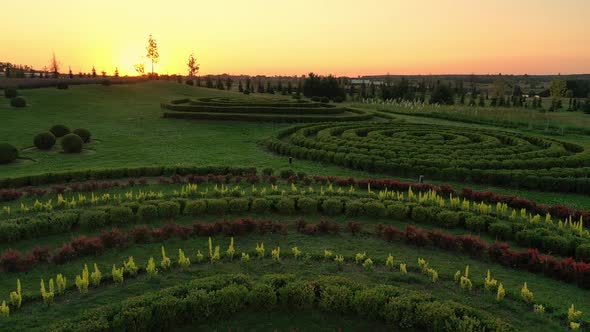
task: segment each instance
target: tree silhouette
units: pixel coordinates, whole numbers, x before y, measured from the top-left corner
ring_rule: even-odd
[[[197,62],[197,60],[193,53],[191,53],[188,59],[188,63],[187,63],[189,75],[190,79],[191,78],[199,71],[200,67],[200,66]]]
[[[60,66],[55,54],[54,52],[50,61],[50,69],[54,78],[58,78]]]
[[[154,74],[154,63],[158,63],[160,58],[158,50],[157,42],[156,41],[152,36],[150,33],[148,41],[148,44],[146,48],[147,53],[146,57],[151,60],[151,71],[152,77]]]
[[[135,71],[141,76],[143,76],[145,73],[145,65],[142,63],[138,63],[134,65],[134,67]]]
[[[93,65],[92,70],[92,77],[97,77],[97,75],[95,67]]]
[[[119,74],[118,67],[116,67],[114,74],[115,77],[119,77]]]

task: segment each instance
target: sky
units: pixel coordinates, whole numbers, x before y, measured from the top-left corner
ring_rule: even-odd
[[[200,74],[301,75],[310,72],[350,76],[380,74],[553,74],[590,73],[590,36],[588,25],[590,14],[590,0],[353,0],[307,0],[285,1],[263,0],[52,0],[22,0],[3,2],[0,23],[0,61],[31,65],[40,69],[48,65],[53,52],[65,73],[70,66],[73,72],[90,72],[93,65],[100,71],[114,72],[116,66],[122,75],[135,75],[134,64],[144,61],[148,70],[152,64],[145,57],[148,36],[152,34],[157,41],[161,58],[154,70],[162,74],[187,74],[187,57],[194,52],[201,67]]]

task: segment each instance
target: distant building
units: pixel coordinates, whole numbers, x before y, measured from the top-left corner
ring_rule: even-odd
[[[375,85],[383,85],[383,82],[381,81],[373,81],[366,79],[351,79],[350,82],[351,85],[363,85],[361,84],[369,85],[372,83]]]

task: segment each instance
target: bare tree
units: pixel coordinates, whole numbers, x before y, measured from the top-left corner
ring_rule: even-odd
[[[53,78],[58,78],[59,74],[60,65],[56,57],[55,53],[53,53],[52,58],[50,61],[50,69],[52,73]]]
[[[199,71],[200,67],[200,66],[197,62],[197,60],[194,55],[194,53],[191,53],[188,59],[188,63],[187,64],[189,73],[189,77],[191,78]]]
[[[147,52],[147,53],[146,57],[151,60],[151,73],[153,77],[154,71],[154,63],[158,63],[159,61],[160,56],[159,55],[157,43],[155,39],[153,38],[151,34],[149,35],[148,44],[146,48]]]

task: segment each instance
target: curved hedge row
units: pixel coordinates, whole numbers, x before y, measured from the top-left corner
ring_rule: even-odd
[[[13,188],[72,182],[91,180],[114,179],[130,177],[151,177],[156,176],[187,175],[191,174],[204,175],[212,174],[221,175],[256,175],[257,171],[255,167],[212,166],[146,166],[140,167],[118,168],[72,171],[53,173],[47,173],[17,177],[0,179],[0,188]]]
[[[229,318],[233,314],[248,309],[272,310],[281,306],[296,310],[308,308],[316,308],[326,312],[345,313],[353,312],[362,317],[386,322],[394,327],[422,329],[441,331],[456,331],[468,324],[492,331],[512,331],[512,327],[498,318],[491,317],[490,314],[450,300],[438,300],[428,293],[409,290],[391,285],[379,285],[370,287],[338,277],[324,277],[314,280],[295,280],[294,275],[270,275],[262,276],[261,281],[255,282],[245,275],[224,275],[199,279],[155,292],[97,308],[71,320],[54,324],[48,331],[79,331],[82,326],[84,331],[145,331],[166,330],[211,319]]]
[[[294,127],[281,131],[277,137],[266,140],[264,145],[273,152],[310,160],[328,162],[364,171],[389,173],[410,176],[425,175],[434,178],[506,186],[515,186],[523,188],[559,192],[590,193],[590,152],[578,145],[567,142],[515,133],[448,126],[393,122],[389,123],[320,124]]]
[[[161,104],[161,108],[166,110],[163,115],[164,118],[207,120],[263,121],[268,122],[315,122],[338,121],[357,121],[371,119],[374,113],[348,108],[337,107],[327,104],[303,102],[228,100],[203,98],[199,101],[191,101],[187,99],[181,99]]]

